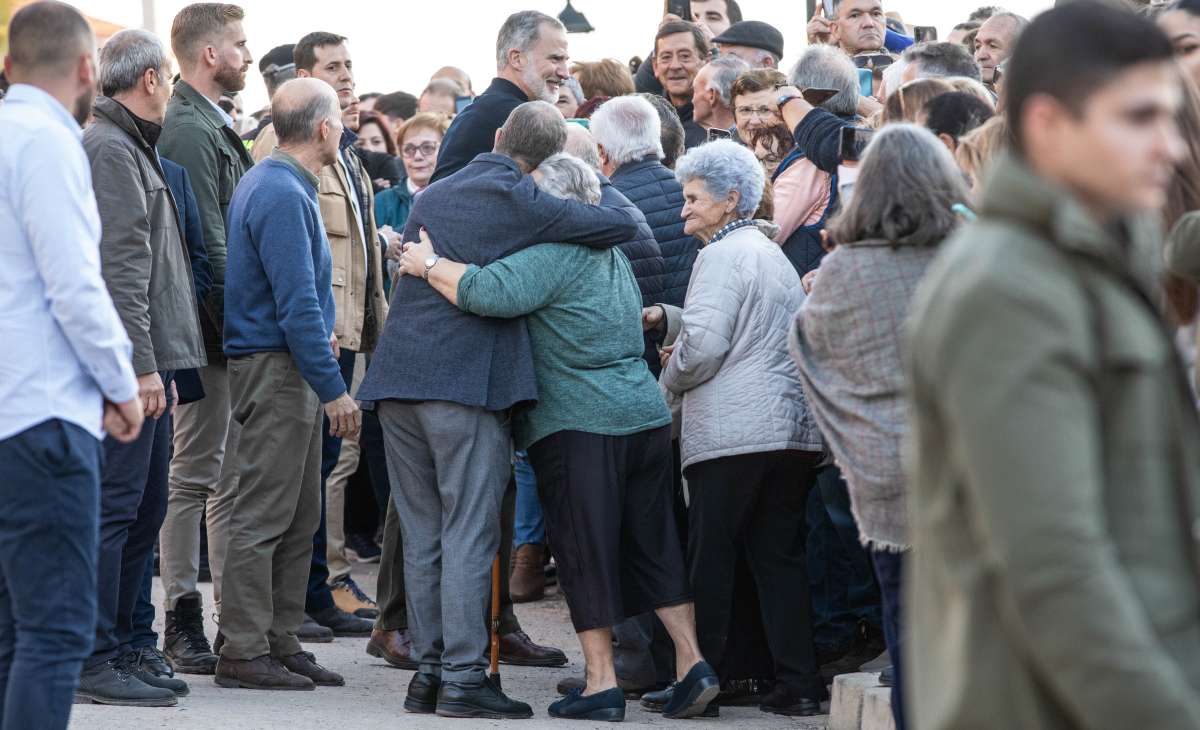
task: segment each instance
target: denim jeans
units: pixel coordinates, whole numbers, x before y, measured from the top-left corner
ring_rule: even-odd
[[[151,599],[154,568],[154,554],[148,557],[139,594],[135,603],[132,616],[132,636],[130,644],[133,649],[137,650],[148,647],[157,647],[158,641],[158,635],[153,628],[155,609]]]
[[[806,543],[808,551],[807,561],[812,597],[814,624],[814,641],[819,649],[828,650],[846,647],[853,643],[859,622],[864,622],[874,627],[881,627],[882,613],[880,596],[869,556],[859,541],[859,533],[851,511],[847,487],[836,466],[823,467],[817,477],[818,488],[810,493],[806,513],[808,532]]]
[[[905,725],[903,721],[903,662],[902,657],[903,613],[901,608],[904,554],[881,550],[872,550],[872,556],[881,588],[883,603],[883,631],[893,668],[894,677],[891,695],[891,704],[896,730],[904,730]]]
[[[543,512],[539,499],[535,474],[525,452],[519,450],[515,455],[514,468],[516,483],[516,507],[513,543],[514,549],[526,544],[542,544],[546,542]]]
[[[92,655],[85,666],[93,667],[132,649],[134,607],[141,593],[147,561],[152,556],[166,512],[168,492],[168,472],[171,443],[171,417],[168,413],[156,419],[146,418],[137,439],[127,445],[107,437],[103,443],[104,461],[100,494],[100,543],[98,566],[96,639]],[[172,373],[160,373],[169,393]]]
[[[319,526],[313,537],[313,547],[305,603],[305,612],[311,614],[324,611],[334,606],[332,594],[328,585],[329,575],[326,553],[326,493],[325,484],[337,463],[340,454],[342,439],[330,436],[328,418],[323,415],[321,466],[320,472],[321,478],[320,500],[321,506]],[[351,388],[356,352],[342,348],[339,363],[347,391]]]
[[[96,626],[97,560],[101,443],[79,426],[52,418],[0,442],[0,595],[0,729],[41,728],[56,730],[66,728],[83,661],[90,654]]]

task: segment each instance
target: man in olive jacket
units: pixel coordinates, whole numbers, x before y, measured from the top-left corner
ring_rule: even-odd
[[[100,248],[102,274],[133,347],[133,362],[146,419],[138,439],[128,444],[110,438],[104,441],[105,460],[100,493],[101,506],[97,628],[93,654],[85,663],[79,693],[99,703],[173,705],[177,694],[187,694],[187,684],[175,678],[154,647],[133,648],[132,615],[166,508],[174,371],[206,365],[187,247],[183,240],[178,211],[155,150],[169,95],[170,64],[161,42],[146,30],[125,30],[113,36],[101,50],[100,79],[103,94],[94,104],[94,123],[84,132],[83,143],[89,160],[102,229]],[[123,676],[121,666],[136,666],[132,677]]]
[[[242,90],[251,60],[242,26],[243,10],[234,4],[198,3],[183,8],[172,21],[171,46],[179,65],[180,78],[169,103],[159,145],[161,155],[187,169],[202,221],[203,236],[212,270],[212,288],[199,312],[210,365],[199,370],[205,398],[179,407],[176,415],[167,512],[160,538],[161,572],[164,585],[166,618],[165,651],[178,671],[212,674],[217,661],[204,636],[200,594],[196,586],[201,518],[205,518],[216,608],[220,607],[221,573],[237,475],[236,450],[238,428],[231,423],[228,377],[222,343],[226,252],[226,218],[229,204],[240,178],[253,163],[226,113],[216,105],[221,95]]]
[[[914,678],[905,705],[910,726],[920,730],[974,728],[1200,728],[1200,428],[1184,373],[1156,304],[1160,292],[1151,276],[1165,191],[1185,150],[1175,122],[1182,98],[1169,40],[1151,22],[1094,0],[1078,0],[1042,14],[1025,31],[1010,61],[1005,85],[1016,154],[996,163],[978,219],[948,243],[915,296],[909,344],[913,429],[911,477],[913,551],[906,565],[905,662]]]

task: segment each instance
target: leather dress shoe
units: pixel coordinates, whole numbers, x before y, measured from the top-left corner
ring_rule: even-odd
[[[309,678],[316,686],[344,686],[345,682],[342,676],[323,667],[316,663],[312,654],[304,651],[288,656],[282,657],[279,660],[288,671]]]
[[[432,714],[436,711],[441,681],[436,675],[419,672],[414,674],[409,684],[404,705],[406,711],[417,714]]]
[[[308,691],[316,689],[314,682],[307,677],[291,672],[277,659],[269,655],[264,655],[248,660],[231,659],[225,656],[221,657],[216,668],[215,683],[219,686],[227,688],[240,688],[266,690],[291,690]]]
[[[677,683],[673,683],[664,689],[646,693],[642,696],[641,705],[644,710],[658,714],[663,713],[665,707],[672,697]],[[719,699],[708,703],[703,713],[698,716],[706,719],[719,717]]]
[[[332,642],[334,638],[334,634],[332,630],[319,624],[309,615],[305,612],[302,624],[296,632],[298,640],[304,643],[328,643]],[[218,639],[223,641],[223,637],[218,633]],[[220,650],[216,650],[218,654]]]
[[[126,663],[127,670],[147,685],[171,690],[178,696],[188,696],[189,688],[185,681],[175,678],[173,669],[168,664],[164,655],[155,647],[143,647],[137,650],[132,651],[122,656],[121,660]]]
[[[720,690],[720,682],[716,673],[706,661],[699,661],[692,667],[684,678],[675,684],[671,697],[663,708],[664,717],[674,719],[702,716],[710,703],[717,698]]]
[[[366,637],[371,635],[374,627],[374,622],[345,612],[334,605],[322,611],[311,613],[312,619],[319,625],[332,631],[333,636],[340,637]]]
[[[443,717],[466,718],[514,719],[527,719],[533,716],[532,710],[528,704],[509,699],[489,678],[484,677],[480,682],[464,683],[443,681],[439,690],[436,714]]]
[[[763,699],[760,709],[764,712],[787,716],[813,716],[822,714],[821,705],[822,696],[806,696],[798,689],[780,683]]]
[[[577,689],[570,691],[565,697],[549,705],[548,714],[555,718],[596,721],[619,722],[625,719],[625,699],[623,691],[619,688],[614,688],[584,697],[582,691]]]
[[[563,666],[568,662],[564,652],[556,648],[541,646],[534,643],[524,631],[519,630],[500,637],[499,658],[501,663],[518,666],[551,667]]]
[[[366,648],[366,654],[385,660],[389,665],[402,669],[414,671],[419,669],[419,663],[413,655],[413,647],[411,638],[407,630],[388,630],[374,629]]]

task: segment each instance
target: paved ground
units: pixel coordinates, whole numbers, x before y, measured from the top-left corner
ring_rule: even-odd
[[[567,723],[549,718],[545,709],[556,697],[553,686],[561,678],[582,672],[582,659],[572,631],[564,602],[555,594],[540,602],[516,607],[524,629],[538,641],[563,647],[571,662],[561,669],[500,668],[506,692],[532,705],[536,715],[531,721],[453,720],[406,713],[401,706],[411,672],[395,669],[364,653],[366,639],[337,639],[334,643],[306,645],[323,665],[346,676],[347,686],[340,688],[319,688],[312,692],[266,692],[219,689],[208,676],[181,675],[191,685],[191,693],[172,708],[154,709],[75,705],[70,728],[81,730],[172,728],[216,728],[222,730],[285,728],[292,730],[368,730],[376,728],[409,727],[479,728],[488,727],[527,728],[589,727],[587,723]],[[688,720],[708,727],[825,729],[826,718],[791,719],[767,715],[754,708],[722,708],[720,720]],[[629,703],[625,726],[646,727],[678,726],[682,721],[672,721],[644,711],[633,702]],[[376,566],[359,566],[355,570],[356,579],[368,593],[374,594]],[[204,584],[205,606],[211,605],[211,585]],[[161,588],[156,579],[155,604],[161,605]],[[216,629],[210,624],[208,633],[211,639]],[[606,723],[595,723],[595,727],[613,727]],[[156,627],[161,631],[161,613]]]

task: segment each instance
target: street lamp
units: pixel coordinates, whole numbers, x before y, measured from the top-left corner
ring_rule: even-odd
[[[567,6],[558,14],[558,19],[562,22],[568,33],[585,33],[592,32],[594,29],[583,14],[574,8],[571,3],[571,0],[567,0]]]

